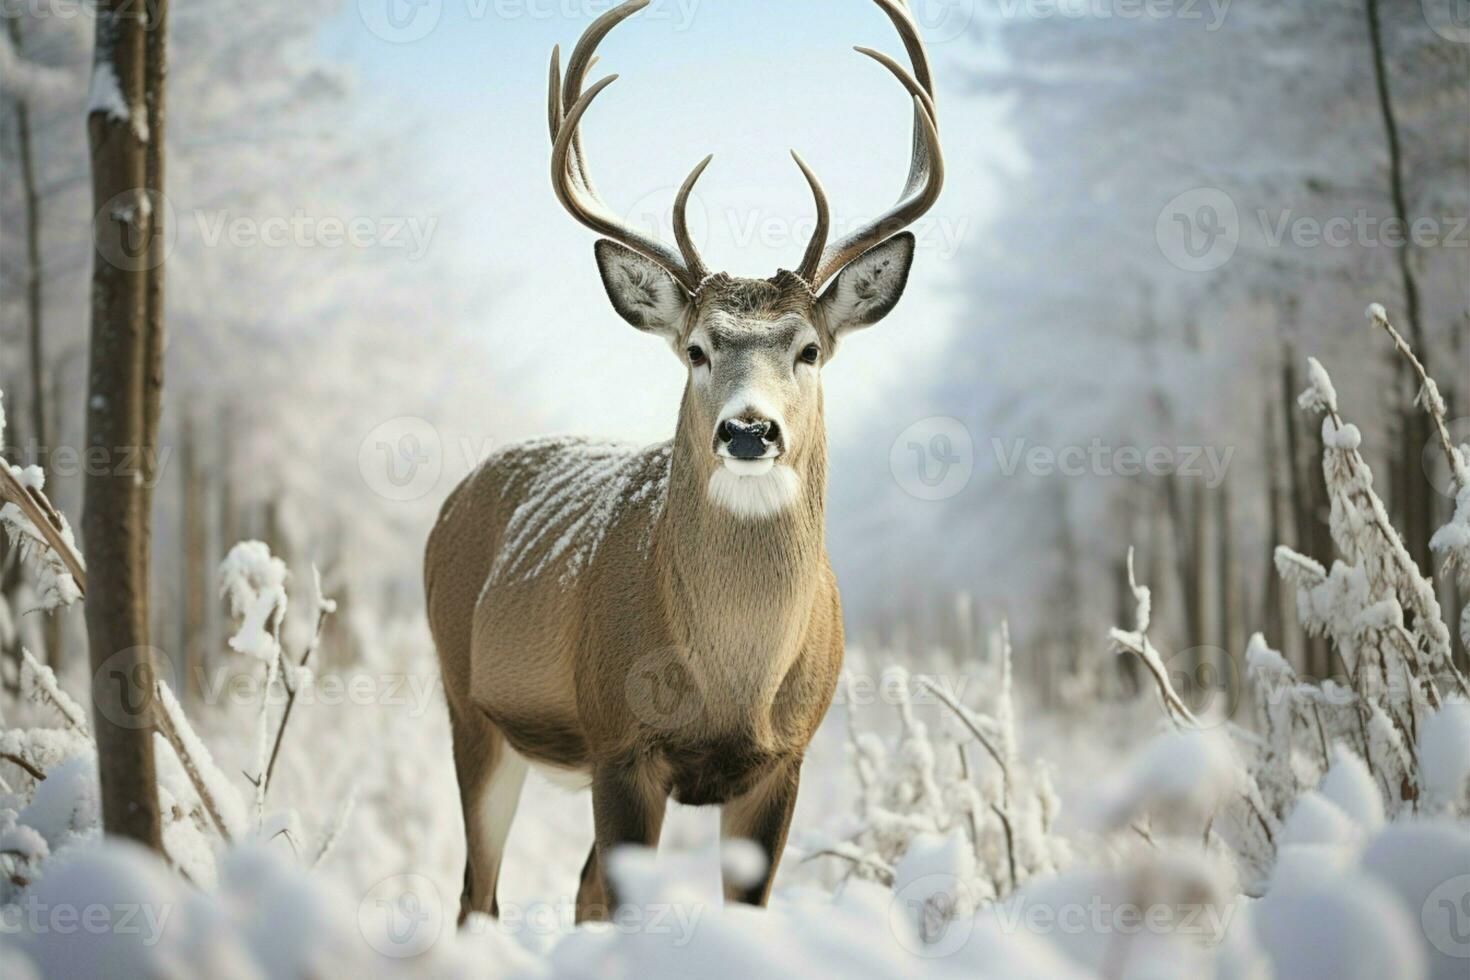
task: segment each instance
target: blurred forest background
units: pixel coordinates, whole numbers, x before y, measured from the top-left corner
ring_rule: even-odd
[[[938,1],[917,6],[937,67],[952,175],[903,306],[827,370],[834,430],[828,536],[854,641],[873,648],[976,650],[987,628],[1008,616],[1021,661],[1048,699],[1096,689],[1106,626],[1132,615],[1123,558],[1130,543],[1155,594],[1155,635],[1164,648],[1240,651],[1256,626],[1305,673],[1328,674],[1326,645],[1306,640],[1270,562],[1276,541],[1330,562],[1319,435],[1294,408],[1307,352],[1331,368],[1365,434],[1365,452],[1413,556],[1429,571],[1428,537],[1451,512],[1406,369],[1362,321],[1369,300],[1387,305],[1461,416],[1470,390],[1470,25],[1454,21],[1455,4],[1358,0],[1153,5],[1137,16],[1098,15],[1094,4]],[[315,562],[341,607],[322,646],[327,663],[348,661],[382,624],[418,615],[421,544],[443,495],[486,448],[546,428],[587,428],[640,439],[671,431],[679,378],[665,355],[617,323],[599,292],[588,237],[557,212],[545,179],[545,132],[535,128],[550,40],[569,41],[598,6],[545,16],[442,23],[413,49],[462,67],[457,91],[409,70],[391,86],[364,64],[399,56],[358,5],[318,0],[248,4],[195,0],[172,11],[169,140],[169,345],[154,524],[153,638],[179,673],[220,653],[226,630],[211,573],[233,541],[260,537],[301,576]],[[85,7],[5,1],[0,51],[0,370],[12,462],[41,464],[60,510],[80,513],[91,217],[85,129],[93,26]],[[680,92],[666,69],[642,66],[659,113],[619,109],[640,131],[613,145],[609,198],[657,215],[692,156],[658,143],[721,137],[770,158],[825,143],[792,123],[754,131],[723,120],[704,83]],[[892,193],[905,105],[865,123],[864,77],[845,106],[846,80],[802,73],[760,78],[741,119],[769,116],[772,85],[820,90],[844,142],[823,151]],[[80,612],[28,617],[27,579],[12,556],[0,563],[6,659],[25,645],[65,673],[86,667]],[[753,2],[678,6],[640,42],[677,60],[679,46],[718,44],[721,18],[761,18],[777,34],[783,5]],[[836,33],[832,51],[887,36],[870,5],[825,2],[791,15],[794,44]],[[962,485],[935,501],[903,466],[945,466],[952,450],[974,467]],[[326,217],[368,219],[368,244],[325,248]],[[730,72],[765,70],[780,54],[719,43]],[[757,222],[788,199],[757,199],[753,182],[727,189]],[[1037,446],[1059,458],[1101,446],[1077,472],[1026,462]],[[274,245],[252,238],[296,216],[309,222]],[[453,152],[466,131],[507,156]],[[521,262],[566,290],[526,289]],[[390,112],[417,91],[441,112]],[[1459,620],[1458,598],[1445,582],[1446,620]],[[484,99],[526,103],[512,119]],[[1132,454],[1165,462],[1128,475]]]

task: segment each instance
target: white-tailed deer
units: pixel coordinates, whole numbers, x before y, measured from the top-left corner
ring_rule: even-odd
[[[611,304],[632,326],[667,340],[689,372],[672,441],[640,450],[563,437],[512,445],[495,453],[452,492],[428,541],[425,565],[427,610],[445,682],[468,843],[461,913],[495,911],[501,856],[529,763],[590,784],[596,833],[577,896],[578,919],[607,916],[615,899],[604,861],[618,844],[656,845],[668,797],[693,805],[722,804],[722,835],[756,841],[768,860],[759,882],[727,883],[727,897],[764,905],[785,843],[804,752],[833,695],[844,651],[839,597],[823,541],[827,458],[820,371],[846,334],[884,318],[901,296],[915,251],[915,237],[901,230],[931,208],[943,184],[931,76],[921,40],[904,0],[875,0],[901,34],[913,72],[882,53],[859,47],[898,77],[913,102],[912,166],[900,200],[884,214],[830,245],[828,204],[816,176],[796,157],[815,198],[818,224],[797,270],[758,280],[708,273],[690,239],[684,215],[690,190],[710,159],[696,166],[677,195],[673,219],[677,251],[618,218],[594,192],[578,128],[584,113],[613,78],[582,88],[596,48],[610,30],[649,2],[630,0],[599,17],[577,43],[562,75],[552,53],[549,104],[552,188],[573,217],[602,234],[594,252]]]

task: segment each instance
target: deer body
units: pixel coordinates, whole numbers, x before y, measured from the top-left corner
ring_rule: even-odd
[[[885,218],[828,247],[826,201],[815,178],[797,158],[818,202],[818,229],[799,269],[762,280],[708,274],[689,242],[681,215],[701,163],[681,190],[674,215],[680,255],[614,220],[591,190],[576,125],[607,80],[580,92],[597,41],[648,0],[631,0],[597,19],[571,54],[564,88],[554,52],[551,80],[552,184],[574,217],[618,239],[597,242],[596,256],[611,302],[629,324],[667,340],[689,371],[673,440],[639,450],[569,438],[538,439],[495,453],[452,492],[429,539],[424,565],[428,615],[444,677],[466,828],[467,860],[461,914],[496,911],[495,891],[504,845],[528,765],[591,785],[596,834],[578,893],[578,918],[607,917],[617,899],[604,866],[619,844],[656,845],[666,801],[722,806],[722,836],[755,840],[768,860],[759,880],[727,883],[726,896],[762,905],[767,899],[795,803],[802,757],[833,696],[843,656],[841,608],[823,537],[827,455],[819,370],[844,334],[885,317],[901,293],[914,252],[914,238],[893,232],[932,204],[941,175],[926,62],[902,0],[876,0],[903,33],[918,81],[884,56],[873,55],[905,83],[914,101],[916,150],[906,195]]]

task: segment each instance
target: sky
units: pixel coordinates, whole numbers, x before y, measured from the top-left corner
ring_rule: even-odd
[[[324,53],[352,68],[363,102],[417,143],[424,166],[453,211],[439,215],[436,233],[448,245],[426,253],[490,284],[494,297],[488,322],[467,325],[494,353],[498,376],[486,379],[486,398],[513,402],[518,435],[571,430],[648,442],[671,434],[684,372],[663,343],[628,328],[608,305],[591,252],[596,236],[565,214],[550,191],[545,106],[549,50],[560,43],[564,60],[582,31],[612,0],[350,0],[321,38]],[[886,209],[901,190],[909,155],[910,103],[886,70],[851,50],[860,43],[904,58],[898,36],[876,5],[858,0],[657,0],[606,38],[591,77],[619,73],[582,124],[596,182],[611,206],[669,234],[668,214],[676,189],[696,161],[714,153],[689,210],[707,265],[738,275],[765,276],[797,262],[811,229],[813,202],[788,150],[797,149],[823,180],[839,230]],[[963,66],[976,64],[977,31],[972,0],[915,0],[935,73],[948,176],[942,201],[916,228],[921,246],[905,299],[890,318],[848,345],[824,372],[834,442],[859,433],[865,412],[919,393],[954,322],[964,254],[975,247],[1003,186],[996,168],[1015,167],[999,102],[976,94]]]

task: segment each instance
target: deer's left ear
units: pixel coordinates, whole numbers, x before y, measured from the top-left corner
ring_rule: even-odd
[[[903,293],[914,256],[916,244],[915,236],[909,232],[902,232],[874,246],[847,264],[819,299],[818,306],[834,341],[849,332],[878,322],[892,310]]]

